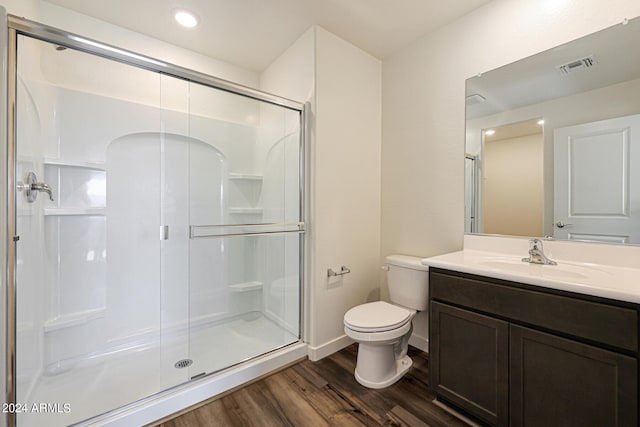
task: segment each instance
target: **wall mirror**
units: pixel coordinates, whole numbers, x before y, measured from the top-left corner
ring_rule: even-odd
[[[560,239],[640,245],[640,54],[640,18],[636,18],[469,79],[466,84],[465,213],[465,233],[472,233],[535,237],[545,236]]]

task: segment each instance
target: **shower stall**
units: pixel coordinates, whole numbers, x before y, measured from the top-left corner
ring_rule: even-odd
[[[6,180],[5,249],[7,392],[10,426],[55,426],[86,422],[106,413],[206,379],[301,342],[304,174],[303,105],[28,21],[8,17],[8,137],[4,164]]]

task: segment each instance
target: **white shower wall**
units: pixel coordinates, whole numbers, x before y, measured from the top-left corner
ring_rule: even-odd
[[[106,307],[107,299],[105,277],[107,242],[115,239],[126,240],[128,235],[136,245],[112,246],[109,264],[117,257],[123,260],[114,265],[124,265],[126,260],[136,259],[136,263],[120,272],[108,271],[114,283],[143,282],[155,287],[161,273],[158,255],[160,248],[159,231],[144,238],[149,240],[149,246],[140,247],[138,221],[154,221],[160,227],[161,139],[164,144],[165,163],[165,171],[181,170],[183,177],[170,177],[171,184],[166,183],[164,197],[171,197],[173,186],[192,182],[191,191],[196,194],[201,183],[205,192],[212,188],[220,192],[227,172],[221,164],[242,153],[242,145],[255,145],[256,129],[201,117],[191,120],[192,161],[200,164],[185,164],[185,150],[170,146],[169,141],[186,138],[173,134],[160,134],[159,110],[147,106],[56,87],[56,102],[51,110],[40,115],[56,115],[60,121],[58,133],[49,141],[45,169],[46,182],[53,183],[55,202],[48,202],[45,211],[48,246],[49,259],[55,264],[47,275],[58,283],[51,288],[48,329],[69,321],[69,317],[85,311],[95,320],[96,310]],[[206,202],[195,208],[191,224],[224,223],[222,205],[206,206]],[[136,322],[131,322],[131,316],[146,319],[152,318],[137,301],[133,307],[122,306],[123,313],[113,313],[114,319],[122,319],[124,329],[112,323],[114,330],[120,332],[135,329]],[[201,147],[208,134],[220,137],[217,146],[228,145],[228,157],[217,150],[214,164]],[[112,221],[116,212],[123,212],[121,224],[112,228],[126,234],[109,236],[105,216]],[[131,197],[115,207],[107,205],[108,194]],[[207,173],[191,180],[183,172],[187,170]],[[183,218],[183,231],[170,230],[179,235],[188,232],[189,218]],[[110,295],[118,301],[131,292],[131,288],[123,287],[123,295]],[[149,330],[148,325],[139,324],[139,334]],[[182,187],[183,195],[186,201],[189,187]],[[212,173],[212,168],[217,162],[220,173]],[[207,180],[211,175],[217,175],[217,183]],[[175,214],[175,205],[163,209]],[[114,159],[108,159],[111,151],[119,153]],[[129,278],[138,270],[141,277]],[[171,201],[165,199],[164,203],[178,203],[180,199]],[[74,345],[62,345],[71,352]],[[148,254],[148,260],[140,259],[142,254]],[[139,288],[140,295],[150,295]],[[189,277],[186,271],[177,276]],[[78,258],[86,258],[79,264]]]

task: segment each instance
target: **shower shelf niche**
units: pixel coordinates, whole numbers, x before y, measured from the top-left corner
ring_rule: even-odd
[[[231,292],[238,293],[247,292],[257,290],[261,290],[263,286],[263,282],[257,281],[252,281],[248,282],[234,284],[229,286]]]
[[[254,216],[263,214],[263,208],[259,206],[260,196],[263,179],[263,175],[243,173],[229,173],[228,178],[233,185],[230,186],[230,195],[231,207],[229,207],[228,212],[231,215],[247,215]]]
[[[230,207],[229,209],[229,213],[232,214],[244,214],[257,215],[261,215],[263,212],[263,208],[246,208],[234,207]]]
[[[262,175],[248,174],[233,173],[229,173],[229,179],[232,180],[236,180],[241,181],[239,180],[250,181],[256,181],[260,182],[264,179]]]
[[[44,175],[44,180],[52,185],[54,193],[55,202],[45,204],[44,215],[48,217],[71,216],[106,216],[106,164],[102,162],[86,162],[55,157],[44,157],[44,164],[45,168]]]
[[[106,208],[44,208],[44,216],[106,216]]]
[[[105,163],[97,162],[89,162],[69,161],[65,161],[60,159],[54,158],[45,158],[44,161],[45,166],[50,166],[67,167],[88,169],[101,171],[105,171],[106,167]]]

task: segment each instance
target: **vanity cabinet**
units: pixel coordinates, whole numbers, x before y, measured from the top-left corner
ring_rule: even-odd
[[[638,305],[610,300],[430,267],[430,385],[440,401],[489,425],[498,426],[637,426],[638,419]]]

